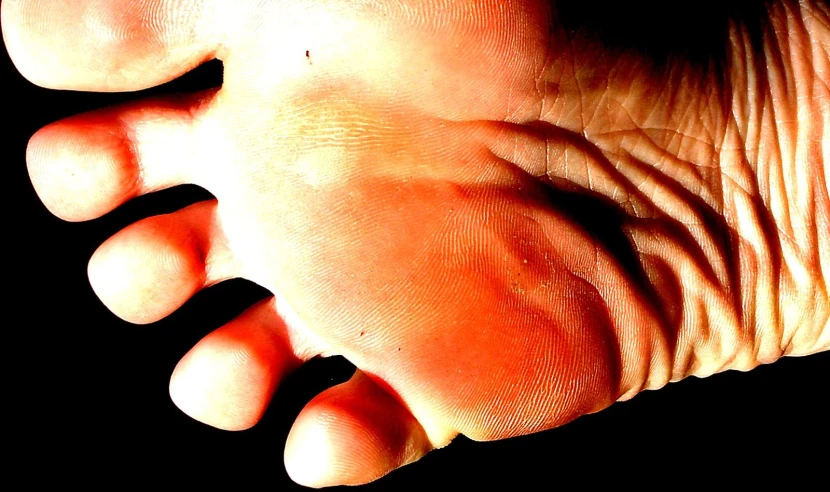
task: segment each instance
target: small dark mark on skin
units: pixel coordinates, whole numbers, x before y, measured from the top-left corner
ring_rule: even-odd
[[[365,332],[363,331],[361,331],[360,334],[360,336],[363,336]]]
[[[310,51],[308,50],[305,51],[305,56],[309,63],[310,64],[312,64],[310,56]]]

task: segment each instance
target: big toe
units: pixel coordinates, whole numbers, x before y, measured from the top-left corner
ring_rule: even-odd
[[[20,72],[34,83],[45,87],[76,90],[113,91],[136,90],[154,86],[173,79],[212,57],[218,45],[216,2],[212,0],[144,0],[139,2],[126,0],[99,1],[95,0],[7,0],[2,3],[2,32],[8,51]]]

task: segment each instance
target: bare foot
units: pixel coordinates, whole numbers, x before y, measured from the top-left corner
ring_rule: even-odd
[[[246,429],[259,419],[281,378],[316,355],[343,354],[360,369],[353,379],[316,397],[298,417],[286,448],[286,465],[293,478],[306,485],[368,482],[447,443],[460,432],[474,439],[497,439],[550,428],[667,382],[826,350],[829,346],[827,285],[830,255],[828,240],[827,141],[818,122],[827,122],[827,11],[808,5],[774,7],[764,49],[784,60],[768,69],[739,24],[730,31],[731,50],[723,63],[648,57],[637,51],[614,51],[570,9],[532,0],[461,2],[240,2],[161,0],[140,3],[6,0],[2,6],[3,36],[19,70],[34,82],[48,87],[102,91],[134,90],[168,81],[213,56],[225,62],[225,84],[217,91],[137,103],[70,118],[41,130],[30,142],[29,165],[33,184],[51,212],[72,221],[96,218],[137,195],[184,183],[199,184],[218,199],[134,224],[103,244],[89,264],[90,281],[105,304],[124,319],[147,324],[170,314],[199,289],[235,276],[253,280],[276,294],[203,340],[182,360],[171,380],[171,396],[184,411],[198,420],[226,429]]]

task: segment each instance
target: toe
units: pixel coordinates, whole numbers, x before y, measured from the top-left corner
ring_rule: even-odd
[[[219,43],[219,37],[214,29],[217,23],[216,2],[209,0],[114,0],[110,1],[88,0],[7,0],[2,3],[2,29],[7,48],[18,69],[32,82],[45,87],[76,90],[113,91],[136,90],[154,86],[173,79],[212,57]]]
[[[280,381],[303,362],[320,353],[308,341],[292,329],[278,316],[274,300],[270,299],[259,303],[226,325],[203,338],[178,364],[171,378],[170,395],[176,405],[192,418],[212,426],[229,430],[242,430],[251,427],[260,419]]]
[[[285,453],[286,468],[292,479],[305,486],[320,487],[335,485],[354,485],[368,483],[404,465],[419,459],[433,448],[421,426],[405,407],[359,370],[350,381],[323,392],[308,404],[298,417],[289,435]]]
[[[75,221],[96,218],[108,212],[127,200],[143,193],[193,181],[189,168],[201,158],[196,154],[204,145],[196,145],[194,133],[202,115],[213,99],[215,90],[191,95],[155,99],[92,112],[65,119],[45,127],[32,137],[27,152],[29,173],[36,191],[49,210],[61,218]]]
[[[108,240],[97,250],[90,261],[88,272],[93,289],[105,305],[118,316],[130,322],[143,324],[157,321],[176,310],[201,288],[237,276],[238,269],[216,218],[216,201],[200,202],[171,214],[152,217],[131,225]]]

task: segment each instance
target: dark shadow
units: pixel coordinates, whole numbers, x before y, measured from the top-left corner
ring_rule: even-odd
[[[705,67],[713,58],[717,61],[724,61],[730,23],[745,26],[756,48],[760,48],[761,36],[765,26],[768,2],[761,0],[702,0],[695,2],[669,2],[658,0],[607,1],[599,0],[560,0],[554,2],[558,22],[562,24],[566,30],[593,38],[609,49],[624,51],[638,51],[660,64],[674,57],[682,57]]]

